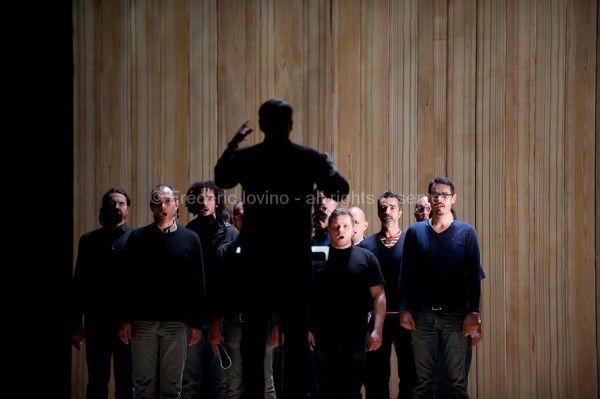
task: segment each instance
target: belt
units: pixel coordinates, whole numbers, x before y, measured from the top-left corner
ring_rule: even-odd
[[[450,307],[434,306],[421,306],[423,307],[419,308],[421,310],[439,312],[444,311],[448,312],[448,311],[452,312],[456,311],[460,311],[463,309],[459,309],[455,307]]]
[[[244,314],[242,313],[236,313],[224,317],[224,320],[230,322],[237,323],[241,324],[244,323]]]
[[[448,308],[447,307],[433,306],[423,306],[419,308],[418,309],[418,310],[431,311],[439,311],[448,310]]]

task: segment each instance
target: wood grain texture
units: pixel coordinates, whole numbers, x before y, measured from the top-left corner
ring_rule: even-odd
[[[418,6],[419,0],[398,2],[393,0],[389,4],[390,15],[389,28],[390,32],[389,43],[389,107],[388,111],[389,125],[389,143],[390,149],[389,168],[397,174],[397,190],[404,195],[405,203],[403,207],[403,214],[401,221],[403,231],[415,220],[413,214],[416,202],[419,196],[426,193],[428,180],[420,179],[417,167],[417,160],[420,154],[428,153],[428,148],[425,143],[421,148],[417,128],[417,105],[415,99],[417,95],[417,78],[418,62],[417,51],[418,47],[417,38]],[[377,218],[372,220],[370,233],[378,232]]]
[[[598,0],[456,0],[332,0],[228,0],[184,1],[146,0],[107,1],[75,0],[73,4],[74,94],[74,197],[73,252],[75,260],[80,235],[97,227],[101,196],[111,186],[123,186],[133,198],[129,221],[134,228],[149,223],[148,192],[159,182],[169,183],[182,194],[193,181],[212,179],[214,164],[240,125],[247,119],[254,131],[243,145],[252,145],[263,140],[258,124],[258,108],[265,100],[279,96],[295,107],[292,141],[332,154],[338,168],[350,180],[352,196],[344,205],[361,205],[370,223],[369,235],[379,230],[375,199],[388,188],[405,195],[402,229],[413,223],[414,202],[434,176],[447,175],[456,183],[458,218],[476,226],[484,271],[483,294],[484,341],[474,350],[468,388],[471,398],[598,398],[600,341],[599,214],[595,205],[600,194],[599,19]],[[72,355],[72,399],[83,399],[87,377],[84,351]],[[227,190],[229,206],[242,196],[238,187]],[[398,393],[394,369],[390,386],[392,397]],[[187,223],[191,217],[181,208],[181,223]],[[286,168],[303,165],[273,165]]]
[[[591,67],[598,57],[594,48],[588,45],[597,34],[597,13],[593,13],[599,2],[588,0],[566,13],[565,24],[565,79],[564,128],[560,130],[564,140],[563,154],[564,160],[564,202],[565,218],[561,218],[560,225],[564,230],[564,252],[562,262],[564,283],[564,311],[569,324],[573,328],[564,329],[561,337],[570,344],[564,348],[561,368],[565,367],[567,371],[564,380],[565,394],[577,397],[592,397],[591,393],[597,388],[599,383],[581,376],[578,371],[582,369],[597,370],[598,360],[590,355],[590,344],[597,337],[598,319],[594,316],[599,310],[589,294],[599,287],[594,281],[594,275],[598,275],[598,261],[594,262],[594,239],[591,233],[594,228],[594,220],[575,205],[579,199],[597,197],[598,183],[593,183],[599,176],[594,174],[594,157],[600,155],[592,145],[580,145],[594,142],[594,120],[599,117],[597,103],[598,99],[592,89],[596,82],[595,68]],[[572,387],[569,381],[578,381]]]
[[[501,277],[504,290],[500,289],[498,293],[504,293],[502,298],[490,298],[487,303],[502,305],[510,311],[499,313],[503,323],[507,324],[516,317],[522,320],[528,332],[527,339],[510,341],[509,351],[489,354],[498,356],[501,360],[500,365],[484,371],[492,378],[499,371],[497,367],[509,368],[510,378],[505,382],[504,393],[521,397],[526,393],[522,390],[518,381],[524,373],[533,381],[535,336],[529,334],[535,309],[521,304],[531,303],[535,291],[532,287],[536,278],[535,270],[532,266],[535,261],[535,252],[531,242],[523,239],[523,235],[533,237],[535,224],[534,210],[536,202],[533,192],[533,183],[531,178],[535,172],[533,161],[535,145],[533,137],[530,133],[535,124],[534,90],[535,86],[535,13],[527,2],[509,1],[504,5],[506,18],[505,24],[511,23],[516,27],[507,31],[506,55],[506,90],[511,96],[506,97],[506,126],[511,128],[506,130],[505,151],[506,155],[505,170],[505,226],[506,232],[504,269],[492,270],[492,280],[497,280],[496,276]],[[494,384],[485,387],[483,394],[493,394]],[[517,333],[521,326],[515,326],[506,332],[512,335]],[[505,276],[512,276],[516,279],[507,280]]]
[[[222,148],[219,144],[220,135],[217,129],[217,80],[213,78],[216,74],[218,49],[217,44],[217,4],[213,2],[204,2],[190,1],[188,5],[189,9],[188,21],[189,25],[189,107],[188,149],[181,151],[182,159],[188,160],[186,189],[192,182],[212,180],[214,166]],[[181,208],[180,212],[182,223],[186,223],[193,217]]]

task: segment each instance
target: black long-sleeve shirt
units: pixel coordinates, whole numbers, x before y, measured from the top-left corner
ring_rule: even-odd
[[[385,282],[384,288],[386,296],[386,310],[392,312],[398,312],[400,301],[400,295],[399,288],[402,263],[402,253],[405,235],[403,231],[399,239],[393,247],[387,248],[381,241],[379,232],[367,237],[356,246],[367,249],[373,253],[378,259]]]
[[[292,246],[310,246],[312,226],[311,214],[313,207],[315,185],[328,197],[339,201],[349,193],[349,183],[322,155],[313,149],[292,143],[288,138],[274,138],[266,137],[263,142],[253,146],[239,149],[235,151],[229,148],[225,151],[215,166],[215,183],[221,188],[231,188],[241,183],[244,206],[244,222],[240,234],[240,243],[242,247],[249,242],[260,245],[265,243],[264,238],[269,236],[271,243],[284,242],[288,250]],[[284,234],[273,235],[273,224],[267,223],[277,217],[289,227]]]
[[[126,241],[133,229],[125,223],[120,226],[112,228],[105,227],[85,233],[80,237],[75,270],[72,282],[72,301],[74,305],[71,314],[71,329],[83,323],[82,317],[85,316],[85,323],[87,327],[102,328],[116,328],[118,320],[115,316],[117,306],[121,306],[115,294],[119,282],[123,277],[123,272],[119,268],[119,257],[123,255]]]
[[[125,284],[121,289],[123,309],[121,323],[139,320],[179,321],[197,329],[202,329],[205,290],[204,269],[200,239],[196,233],[178,224],[176,231],[165,233],[160,231],[154,223],[132,231],[126,245],[124,259],[126,272]]]
[[[238,230],[232,225],[223,221],[219,218],[213,218],[215,223],[205,224],[201,217],[197,217],[189,222],[186,227],[199,235],[201,243],[204,263],[206,288],[205,305],[205,320],[209,320],[212,316],[219,316],[223,314],[222,308],[224,307],[223,302],[229,300],[225,292],[229,292],[232,287],[235,286],[234,280],[237,276],[231,273],[225,266],[223,262],[224,253],[229,245],[233,245],[236,241],[239,234]]]
[[[411,310],[423,307],[432,307],[455,310],[480,311],[481,279],[484,275],[480,263],[480,252],[477,234],[473,226],[459,221],[454,220],[451,225],[445,231],[438,233],[426,222],[413,223],[407,230],[403,250],[403,256],[400,283],[400,303],[399,310]]]

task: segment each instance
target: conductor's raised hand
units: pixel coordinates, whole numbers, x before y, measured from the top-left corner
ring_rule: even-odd
[[[238,130],[233,138],[229,144],[228,147],[232,149],[237,149],[240,143],[245,140],[248,135],[253,131],[253,129],[249,127],[249,121],[245,121]]]

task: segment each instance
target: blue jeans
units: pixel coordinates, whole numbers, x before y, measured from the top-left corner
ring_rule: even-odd
[[[180,322],[162,321],[133,321],[131,346],[133,362],[133,376],[137,399],[155,399],[159,397],[163,399],[177,399],[181,398],[182,382],[182,374],[186,359],[187,347],[187,325]]]
[[[221,368],[218,356],[212,349],[210,342],[210,332],[209,323],[204,323],[201,340],[195,345],[187,348],[187,357],[183,374],[183,382],[182,399],[198,399],[203,398],[220,399],[224,399],[228,398],[227,394],[226,371]],[[207,372],[208,375],[203,374]]]
[[[267,339],[265,351],[264,369],[265,377],[265,399],[275,399],[275,389],[273,371],[273,367],[274,349],[270,341],[270,329],[267,335]]]
[[[445,375],[444,377],[445,370],[442,369],[442,367],[438,367],[438,375],[436,384],[435,397],[439,399],[440,398],[444,398],[446,394],[447,390],[445,383]],[[465,383],[468,388],[468,379],[472,358],[472,347],[470,341],[468,346],[467,344],[467,350],[465,362]]]
[[[417,384],[413,391],[413,399],[429,399],[434,397],[438,366],[444,371],[444,378],[446,389],[445,398],[468,398],[465,371],[467,348],[469,344],[469,337],[465,337],[462,332],[462,326],[466,314],[465,310],[451,311],[434,311],[429,308],[411,312],[417,328],[411,332],[412,337],[413,351],[417,375]]]
[[[86,359],[88,374],[88,380],[86,394],[86,399],[107,399],[109,390],[108,386],[110,378],[112,359],[113,369],[115,394],[114,395],[115,399],[132,399],[134,396],[134,387],[132,373],[132,361],[131,346],[123,343],[118,337],[116,328],[96,328],[86,322],[85,330],[86,346]]]
[[[365,330],[365,333],[346,337],[338,334],[332,335],[315,335],[314,364],[318,390],[318,398],[323,399],[335,399],[339,398],[352,399],[361,399],[362,374],[367,350],[367,334]]]
[[[222,329],[225,342],[224,345],[232,361],[231,367],[225,371],[229,390],[228,394],[229,394],[228,398],[234,399],[238,399],[241,397],[243,390],[243,381],[240,344],[242,337],[242,324],[236,322],[224,320]]]
[[[243,375],[241,353],[241,347],[243,324],[238,322],[227,319],[223,322],[222,329],[225,341],[225,347],[232,361],[231,367],[225,371],[227,380],[227,399],[240,399],[243,391]],[[271,329],[269,329],[266,339],[265,357],[264,364],[265,389],[264,399],[274,399],[275,395],[275,391],[273,377],[273,349],[270,343],[270,333]]]

